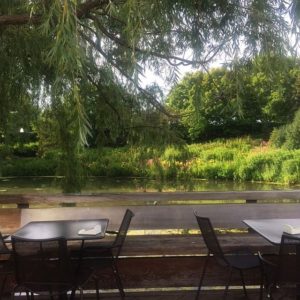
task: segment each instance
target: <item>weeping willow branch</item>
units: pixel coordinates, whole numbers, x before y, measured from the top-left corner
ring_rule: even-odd
[[[82,32],[80,32],[81,36],[97,50],[111,65],[115,68],[129,81],[143,94],[147,97],[150,103],[160,111],[170,118],[175,117],[174,115],[170,114],[160,102],[148,92],[139,86],[132,78],[113,61],[107,55],[102,49],[99,44],[99,43],[94,42],[92,39]]]
[[[41,15],[21,14],[23,15],[0,15],[0,26],[20,26],[28,24],[38,25],[42,24],[43,20],[43,16]],[[86,15],[90,13],[92,10],[96,10],[107,7],[108,4],[109,6],[110,1],[108,0],[89,0],[84,3],[78,6],[76,13],[77,17],[77,18],[81,19],[86,17]]]
[[[87,1],[80,6],[78,8],[77,13],[77,17],[80,19],[84,17],[92,11],[92,10],[102,8],[107,6],[110,2],[110,0],[91,0]]]
[[[120,114],[116,108],[110,103],[106,97],[103,97],[104,101],[111,109],[117,116],[117,121],[118,119],[119,124],[121,124],[121,118]],[[101,89],[101,88],[93,79],[90,75],[87,75],[87,77],[92,84],[97,88],[97,90]]]
[[[1,15],[0,18],[0,26],[10,26],[8,25],[18,26],[28,24],[32,24],[36,25],[37,24],[41,24],[41,16],[32,16],[25,14],[23,15]]]
[[[166,60],[169,64],[173,66],[177,66],[184,65],[184,66],[191,65],[204,65],[208,64],[211,60],[205,60],[201,61],[197,60],[190,60],[183,58],[177,56],[164,54],[148,50],[145,50],[138,47],[134,47],[134,49],[125,41],[119,38],[115,35],[109,32],[103,25],[100,21],[99,19],[92,15],[88,15],[88,19],[89,18],[94,21],[103,34],[121,46],[122,46],[133,51],[136,51],[144,54],[149,55],[160,58]],[[221,49],[222,44],[221,44],[219,49]]]

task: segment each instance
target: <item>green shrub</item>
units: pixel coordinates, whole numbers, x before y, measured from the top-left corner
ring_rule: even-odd
[[[223,147],[217,147],[219,148],[212,149],[205,151],[202,152],[201,158],[204,160],[211,161],[209,160],[218,161],[230,161],[234,160],[234,158],[238,156],[239,153],[238,152],[236,149],[232,149]]]
[[[127,164],[123,163],[124,164],[113,163],[111,164],[110,165],[108,169],[107,167],[107,171],[106,176],[113,177],[130,177],[134,176],[134,172],[131,166]]]
[[[290,159],[287,160],[283,162],[282,167],[282,172],[281,176],[284,183],[291,184],[295,183],[300,182],[300,158],[298,155],[298,157]]]
[[[44,153],[43,152],[42,158],[47,160],[51,160],[58,161],[60,159],[61,155],[61,151],[57,150],[50,150],[48,151]]]
[[[161,162],[159,159],[155,158],[148,162],[148,165],[146,171],[147,177],[158,180],[159,181],[163,181],[165,176],[164,167],[163,167]]]
[[[300,109],[296,114],[293,121],[290,125],[286,126],[286,140],[283,146],[284,147],[288,149],[300,149]]]
[[[276,147],[282,147],[288,149],[300,149],[300,111],[299,109],[296,113],[292,123],[283,126],[273,130],[270,139],[271,144],[275,146]]]
[[[39,158],[25,158],[21,159],[16,159],[5,162],[2,169],[2,175],[5,176],[52,176],[56,175],[56,171],[58,166],[57,162],[50,160],[43,159]]]
[[[180,178],[182,179],[187,177],[186,169],[187,161],[191,158],[191,154],[188,147],[169,146],[164,149],[162,154],[159,159],[156,158],[153,162],[153,166],[151,167],[152,171],[156,174],[156,177],[167,179],[176,179]]]
[[[282,165],[283,161],[290,158],[292,154],[288,151],[284,150],[269,150],[268,152],[258,153],[250,153],[245,159],[242,163],[240,163],[234,175],[235,179],[246,181],[280,181],[280,177]]]
[[[179,171],[180,169],[181,168],[174,163],[172,163],[170,164],[169,165],[164,167],[164,178],[169,180],[170,179],[176,179]]]
[[[261,141],[262,140],[257,139],[253,139],[249,137],[246,137],[244,138],[228,139],[224,141],[223,142],[223,146],[227,147],[225,148],[236,149],[243,152],[247,152],[253,148],[254,147],[259,145]]]
[[[135,157],[143,157],[139,154],[139,150],[134,149],[126,147],[121,148],[117,148],[115,149],[111,148],[91,149],[87,150],[82,154],[81,159],[84,165],[89,176],[107,176],[112,177],[141,176],[141,174],[145,175],[145,171],[141,161],[140,161]]]
[[[188,146],[189,151],[191,156],[196,157],[200,157],[204,159],[210,159],[223,160],[227,161],[230,160],[235,159],[237,155],[243,155],[243,153],[248,153],[252,148],[260,143],[260,140],[252,140],[249,138],[240,139],[220,140],[203,144],[193,144]]]
[[[175,162],[175,161],[179,162],[183,162],[187,161],[190,157],[191,156],[188,147],[181,147],[169,146],[167,147],[166,147],[164,152],[161,157],[161,159],[170,162]]]
[[[287,126],[282,126],[278,128],[276,128],[274,129],[271,134],[270,139],[269,141],[271,145],[278,148],[283,146],[286,141],[287,131]]]
[[[87,149],[80,154],[77,163],[83,165],[84,175],[91,176],[130,177],[146,177],[155,179],[159,184],[169,179],[173,181],[182,180],[187,182],[192,178],[246,181],[260,181],[292,183],[300,182],[299,168],[300,160],[300,150],[275,149],[261,146],[261,141],[246,138],[223,141],[219,140],[211,143],[189,145],[185,147],[169,146],[164,148],[134,147]],[[45,152],[43,158],[28,158],[10,159],[6,158],[2,164],[2,176],[43,176],[57,175],[58,163],[61,157],[60,150]]]
[[[11,149],[8,145],[2,144],[0,144],[0,159],[1,161],[8,157],[11,153]]]
[[[85,162],[84,164],[86,168],[87,172],[89,176],[106,176],[107,172],[107,167],[106,167],[102,164],[96,161],[92,162]]]
[[[12,149],[13,154],[20,157],[33,157],[37,156],[38,148],[38,142],[30,142],[32,143],[21,144],[23,143],[18,143],[13,146]]]
[[[213,179],[211,180],[220,179],[227,179],[225,180],[233,179],[234,171],[234,164],[229,162],[214,162],[206,163],[202,161],[198,161],[196,164],[195,162],[191,165],[190,172],[192,177],[204,179]]]

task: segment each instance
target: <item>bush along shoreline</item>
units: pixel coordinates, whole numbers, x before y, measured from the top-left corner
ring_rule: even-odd
[[[265,142],[248,138],[221,140],[207,143],[178,146],[170,145],[163,148],[131,147],[113,148],[87,149],[80,154],[80,162],[85,176],[130,177],[143,177],[160,180],[182,180],[195,179],[243,181],[254,181],[290,184],[300,183],[300,150],[289,150],[272,147]],[[59,176],[59,161],[60,155],[59,151],[50,151],[41,156],[28,157],[27,153],[24,157],[13,154],[8,155],[1,161],[1,176]]]

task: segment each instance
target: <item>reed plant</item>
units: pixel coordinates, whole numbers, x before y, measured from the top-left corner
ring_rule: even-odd
[[[79,158],[87,176],[128,177],[140,177],[154,179],[161,186],[166,180],[189,182],[193,178],[212,180],[228,180],[242,182],[249,181],[272,182],[290,184],[300,183],[300,150],[277,149],[260,140],[249,139],[248,137],[228,140],[222,140],[206,143],[181,146],[171,145],[160,147],[146,147],[137,146],[133,147],[86,149],[80,154]],[[2,176],[56,175],[55,170],[60,153],[54,151],[44,154],[43,158],[35,158],[11,159],[4,162],[2,168]]]

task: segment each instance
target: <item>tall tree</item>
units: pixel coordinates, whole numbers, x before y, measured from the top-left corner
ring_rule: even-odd
[[[295,59],[279,56],[268,57],[264,56],[259,56],[251,60],[240,60],[229,66],[216,69],[212,69],[207,72],[200,71],[188,74],[183,79],[171,89],[166,102],[169,108],[181,116],[176,125],[184,133],[187,140],[196,141],[224,137],[240,136],[249,134],[267,137],[273,127],[288,123],[300,107],[299,87],[300,63],[299,59]]]
[[[76,142],[72,148],[75,155],[87,140],[89,125],[82,90],[82,82],[89,82],[101,88],[108,81],[126,87],[127,92],[143,94],[147,102],[166,115],[171,115],[158,100],[148,91],[143,90],[140,85],[140,76],[147,67],[161,74],[166,74],[165,80],[175,80],[179,65],[205,66],[215,58],[221,55],[250,55],[261,52],[268,53],[282,53],[293,50],[289,38],[289,32],[299,33],[300,4],[298,0],[283,1],[275,0],[220,0],[214,1],[202,0],[41,0],[24,1],[20,0],[2,0],[0,4],[0,100],[1,130],[5,132],[5,126],[11,105],[25,95],[30,95],[32,101],[38,101],[42,99],[51,104],[59,119],[61,108],[67,106],[71,121],[70,128]],[[104,96],[105,105],[111,105],[112,110],[117,106]]]

